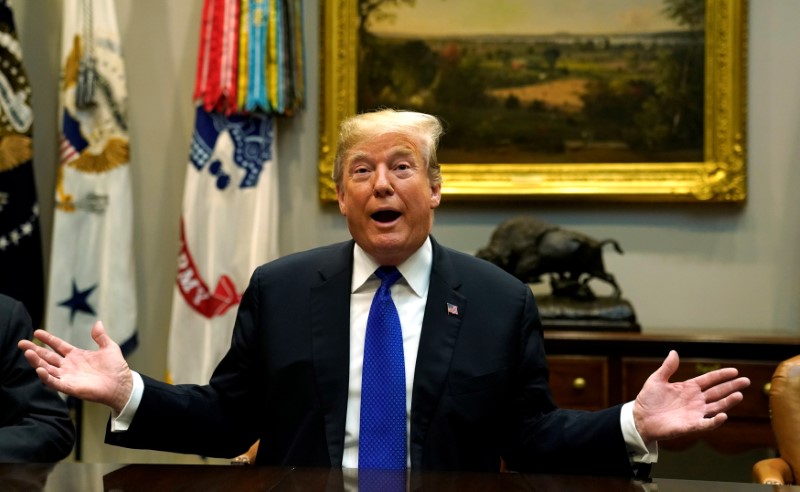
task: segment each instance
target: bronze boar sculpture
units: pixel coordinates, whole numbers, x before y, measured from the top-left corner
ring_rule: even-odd
[[[507,219],[495,229],[488,245],[477,252],[476,256],[499,266],[525,283],[534,284],[543,282],[545,277],[549,280],[551,296],[536,296],[544,325],[560,319],[565,324],[574,323],[578,320],[583,324],[595,322],[605,326],[615,325],[629,328],[638,329],[631,305],[621,297],[621,290],[614,276],[605,269],[602,253],[605,246],[609,246],[622,255],[623,251],[618,242],[612,239],[597,240],[584,234],[559,227],[529,216]],[[607,283],[613,290],[612,295],[598,298],[588,284],[593,278]]]

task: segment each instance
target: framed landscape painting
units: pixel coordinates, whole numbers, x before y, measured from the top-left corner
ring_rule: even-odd
[[[437,154],[442,165],[443,193],[449,199],[541,199],[638,201],[743,202],[746,198],[746,49],[747,1],[735,0],[560,0],[470,0],[468,9],[458,0],[328,0],[322,3],[320,197],[324,202],[337,199],[331,175],[340,121],[352,115],[386,106],[435,114],[443,121],[446,130]]]

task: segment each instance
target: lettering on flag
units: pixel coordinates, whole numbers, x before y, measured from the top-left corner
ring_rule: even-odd
[[[238,293],[233,281],[228,275],[221,275],[214,293],[210,293],[206,283],[202,278],[193,260],[185,240],[183,221],[181,221],[180,250],[178,257],[178,263],[177,286],[184,299],[194,310],[207,318],[222,315],[233,306],[238,305],[242,295]]]
[[[277,257],[278,195],[278,171],[274,146],[276,130],[272,115],[279,113],[288,116],[303,107],[305,90],[301,2],[288,0],[268,2],[239,2],[235,0],[203,0],[203,7],[194,97],[198,105],[184,189],[178,261],[168,352],[168,380],[177,383],[205,383],[229,346],[237,310],[231,308],[239,303],[242,291],[256,266]]]
[[[238,304],[255,267],[277,256],[277,173],[273,147],[275,131],[272,117],[264,114],[232,115],[206,111],[200,104],[196,110],[195,129],[190,148],[183,203],[168,352],[168,380],[177,383],[205,383],[229,347]]]

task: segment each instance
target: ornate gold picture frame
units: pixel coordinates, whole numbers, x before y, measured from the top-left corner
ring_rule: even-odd
[[[502,163],[477,164],[442,162],[443,192],[447,199],[479,200],[484,199],[569,200],[651,202],[744,202],[746,198],[746,98],[747,0],[707,0],[705,19],[705,80],[703,110],[703,162],[625,163]],[[340,121],[356,113],[357,95],[358,0],[327,0],[322,2],[320,128],[319,194],[321,201],[336,201],[335,185],[331,177]]]

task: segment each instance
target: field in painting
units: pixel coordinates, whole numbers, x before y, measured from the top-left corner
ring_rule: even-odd
[[[358,110],[386,107],[420,110],[441,116],[448,128],[440,148],[440,161],[454,163],[504,163],[691,162],[703,159],[704,36],[701,30],[678,30],[630,35],[569,35],[412,37],[384,35],[362,31],[358,59]]]

